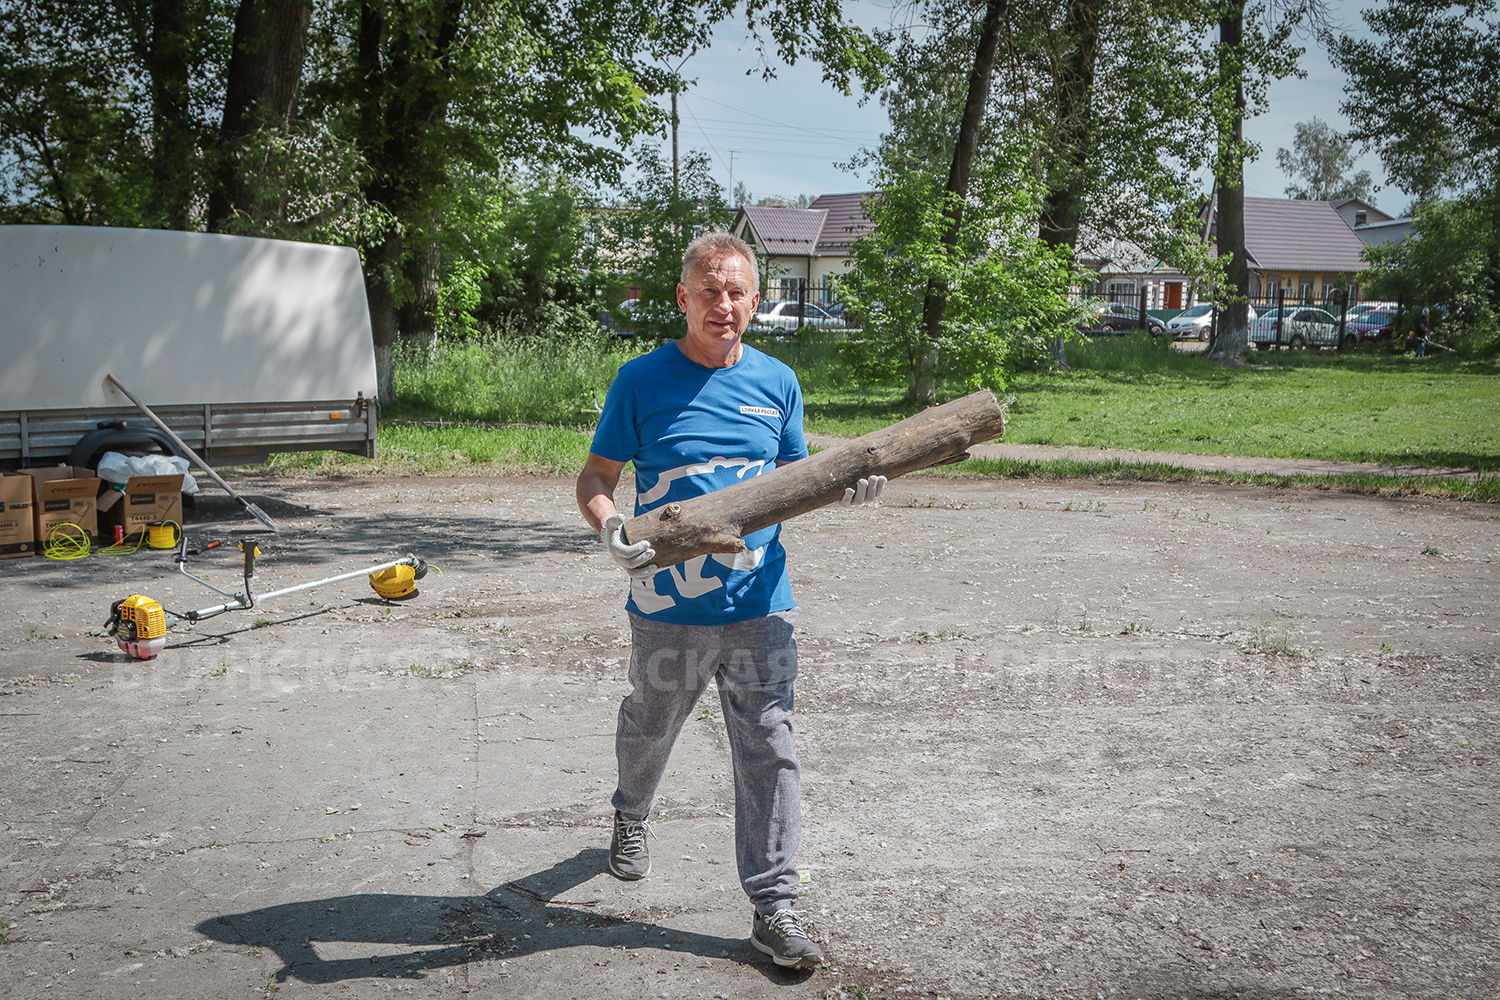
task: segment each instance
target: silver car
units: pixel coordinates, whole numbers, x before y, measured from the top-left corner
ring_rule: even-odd
[[[796,330],[804,326],[822,329],[835,329],[844,324],[814,302],[799,303],[795,301],[762,302],[751,322],[751,329]]]
[[[1201,303],[1188,309],[1174,317],[1167,323],[1166,330],[1174,339],[1180,339],[1208,341],[1212,330],[1215,305],[1211,303]],[[1248,319],[1255,319],[1257,315],[1253,307],[1247,304]]]
[[[1279,309],[1274,309],[1250,322],[1248,341],[1258,349],[1281,345],[1297,348],[1316,346],[1339,347],[1339,323],[1336,317],[1324,309],[1311,306],[1286,306]]]

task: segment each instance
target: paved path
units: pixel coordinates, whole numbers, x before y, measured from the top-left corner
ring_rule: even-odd
[[[969,452],[973,457],[1035,461],[1066,459],[1098,462],[1113,461],[1147,464],[1164,464],[1188,469],[1281,475],[1368,475],[1456,478],[1475,479],[1479,473],[1474,469],[1452,469],[1384,464],[1247,456],[1222,456],[1150,451],[1028,444],[990,443],[973,447]],[[835,446],[845,439],[826,435],[813,434],[807,437],[813,447],[824,448]]]

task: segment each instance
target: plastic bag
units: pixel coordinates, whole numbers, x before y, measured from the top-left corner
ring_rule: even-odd
[[[153,454],[137,456],[128,456],[115,452],[107,452],[98,460],[97,471],[100,477],[111,483],[123,484],[132,476],[148,476],[183,475],[182,493],[193,494],[198,491],[198,485],[189,470],[190,466],[187,460],[176,456]]]

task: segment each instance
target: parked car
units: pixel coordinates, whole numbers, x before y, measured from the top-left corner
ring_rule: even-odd
[[[1107,332],[1121,334],[1140,328],[1140,314],[1137,307],[1125,303],[1111,302],[1103,305],[1093,316],[1085,328],[1089,332]],[[1152,336],[1159,336],[1164,332],[1164,327],[1160,320],[1148,314],[1146,318],[1147,328]]]
[[[1369,301],[1350,306],[1345,311],[1345,325],[1356,321],[1365,314],[1374,310],[1388,310],[1393,312],[1396,308],[1396,303],[1391,302]]]
[[[1381,342],[1388,341],[1392,335],[1392,326],[1398,316],[1395,306],[1373,308],[1365,311],[1351,320],[1346,320],[1346,328],[1354,333],[1360,343]]]
[[[1248,341],[1258,349],[1279,345],[1301,348],[1312,346],[1339,347],[1339,320],[1325,309],[1309,306],[1286,306],[1250,321]],[[1353,346],[1355,334],[1350,333],[1346,346]]]
[[[1213,326],[1215,306],[1211,303],[1201,303],[1191,307],[1170,320],[1166,326],[1166,331],[1176,339],[1196,339],[1202,341],[1208,341]],[[1247,305],[1248,319],[1255,319],[1257,314],[1253,306]]]
[[[750,329],[793,330],[807,326],[822,329],[842,327],[842,321],[816,303],[810,302],[786,301],[762,302],[750,324]]]

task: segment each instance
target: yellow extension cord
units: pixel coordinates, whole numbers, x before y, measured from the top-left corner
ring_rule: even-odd
[[[181,536],[182,529],[180,524],[174,521],[167,521],[162,523],[148,526],[146,542],[149,548],[158,550],[175,548]]]
[[[54,560],[72,560],[87,557],[90,553],[92,545],[89,535],[79,525],[69,522],[63,522],[54,525],[50,528],[43,543],[43,557]]]

